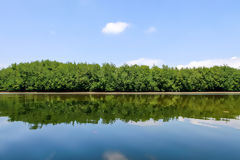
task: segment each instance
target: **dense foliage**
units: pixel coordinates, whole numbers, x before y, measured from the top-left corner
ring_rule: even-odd
[[[100,122],[105,124],[112,123],[119,119],[125,122],[133,122],[146,121],[152,119],[156,121],[162,119],[164,122],[181,117],[187,118],[204,119],[226,120],[239,118],[240,112],[240,96],[236,95],[220,96],[221,95],[215,96],[199,95],[195,96],[171,95],[106,95],[108,96],[98,95],[93,96],[87,95],[34,95],[30,94],[28,95],[0,95],[0,116],[5,116],[9,117],[9,121],[22,121],[31,124],[31,128],[35,129],[48,124],[71,123],[93,123],[95,124]]]
[[[112,64],[104,64],[101,66],[97,64],[75,63],[62,63],[54,61],[44,60],[46,61],[38,61],[27,63],[14,64],[7,68],[0,70],[0,90],[5,91],[131,91],[135,92],[137,91],[141,92],[150,91],[172,91],[176,92],[181,91],[240,91],[240,70],[226,66],[207,68],[178,69],[165,66],[159,67],[155,66],[151,68],[143,65],[141,66],[135,65],[131,66],[125,65],[118,67]]]

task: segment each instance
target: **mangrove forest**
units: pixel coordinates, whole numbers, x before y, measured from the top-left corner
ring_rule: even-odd
[[[226,66],[217,66],[209,68],[202,67],[200,68],[184,68],[180,69],[163,65],[162,67],[155,66],[151,67],[143,65],[139,66],[140,65],[123,65],[118,67],[113,64],[106,63],[102,65],[97,64],[77,63],[64,63],[47,60],[42,61],[37,61],[29,63],[12,64],[11,66],[0,70],[0,91],[75,91],[84,92],[88,91],[115,92],[187,92],[194,91],[192,92],[209,91],[240,91],[240,70]]]

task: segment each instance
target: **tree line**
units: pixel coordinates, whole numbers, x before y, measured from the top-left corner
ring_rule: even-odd
[[[38,95],[30,94],[28,95],[0,95],[0,116],[9,117],[9,121],[13,122],[16,121],[21,121],[30,124],[32,129],[40,128],[45,125],[52,124],[54,125],[62,123],[73,124],[75,123],[80,124],[92,123],[93,124],[101,123],[106,124],[114,123],[117,119],[127,123],[132,122],[146,121],[152,119],[156,121],[161,119],[164,123],[181,117],[186,118],[219,120],[223,120],[227,121],[231,119],[238,119],[240,112],[240,96],[235,95],[219,96],[214,96],[200,95],[196,96],[172,95],[91,95],[45,95]]]
[[[185,68],[181,69],[170,67],[163,65],[162,67],[154,66],[151,69],[149,66],[141,65],[131,65],[133,66],[124,65],[117,67],[113,64],[106,63],[102,65],[97,64],[77,63],[64,63],[47,60],[42,61],[37,61],[29,63],[12,64],[11,66],[0,70],[0,91],[97,91],[142,92],[152,91],[153,92],[168,92],[211,91],[240,91],[240,70],[225,66],[216,66],[209,68],[201,67],[203,68]]]

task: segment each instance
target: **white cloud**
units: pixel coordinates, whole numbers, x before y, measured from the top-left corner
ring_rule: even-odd
[[[152,59],[140,58],[140,59],[129,61],[126,63],[129,65],[133,65],[137,64],[138,65],[146,65],[152,67],[154,65],[158,66],[162,64],[162,61],[159,59]]]
[[[153,27],[150,27],[144,32],[148,33],[152,33],[157,31],[157,29],[156,28],[152,26]]]
[[[186,65],[178,65],[177,68],[185,68],[189,67],[187,68],[200,67],[206,67],[221,66],[226,65],[231,67],[240,69],[240,57],[231,57],[233,58],[225,59],[212,59],[200,61],[193,61]]]
[[[128,23],[124,22],[114,22],[116,23],[110,22],[109,24],[108,22],[102,30],[103,33],[108,34],[118,34],[124,31],[129,25]]]
[[[103,156],[104,160],[127,160],[127,158],[122,154],[118,152],[105,152]]]

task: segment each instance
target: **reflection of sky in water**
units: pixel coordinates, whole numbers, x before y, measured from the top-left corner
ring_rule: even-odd
[[[181,122],[190,123],[196,125],[208,127],[215,128],[217,128],[225,126],[237,129],[240,129],[240,121],[239,119],[240,117],[235,118],[237,119],[222,120],[218,120],[210,119],[206,120],[202,119],[198,119],[188,118],[178,117],[177,121]],[[161,120],[157,120],[149,119],[150,120],[142,121],[137,121],[139,122],[132,121],[128,122],[128,124],[142,127],[149,126],[160,126],[164,124],[162,123],[168,123]],[[7,125],[11,125],[11,122],[8,121],[8,117],[0,117],[0,128],[3,128],[9,126]],[[102,124],[102,120],[100,120],[98,124]],[[95,131],[93,131],[94,134],[98,133]],[[26,124],[25,122],[24,124]],[[84,125],[83,123],[82,125]]]
[[[103,124],[100,120],[98,124],[74,124],[76,125],[67,124],[47,125],[40,129],[34,130],[29,130],[29,124],[21,122],[9,122],[7,117],[0,117],[0,160],[7,156],[10,159],[42,159],[46,160],[63,159],[92,159],[115,160],[140,159],[183,159],[187,157],[190,159],[206,159],[208,156],[214,159],[223,159],[227,155],[229,159],[237,159],[240,155],[237,151],[240,146],[240,137],[239,129],[240,120],[231,119],[228,121],[205,120],[179,117],[178,119],[165,122],[161,120],[156,121],[152,119],[145,121],[133,122],[133,121],[126,123],[119,120],[111,124]],[[218,147],[223,145],[225,147]]]
[[[239,102],[240,104],[240,97],[236,96],[125,96],[82,96],[32,95],[10,96],[0,96],[0,109],[1,115],[6,117],[0,117],[0,159],[6,159],[10,160],[21,159],[39,159],[43,160],[66,159],[78,159],[129,160],[135,159],[139,160],[170,159],[239,159],[240,155],[240,121],[238,116],[240,113]]]
[[[111,152],[107,151],[109,152],[105,152],[103,155],[104,160],[127,160],[127,158],[125,157],[126,156],[119,152]]]
[[[184,118],[180,117],[179,116],[178,121],[183,122],[190,123],[196,125],[208,127],[215,128],[223,127],[225,126],[237,129],[240,129],[240,121],[238,116],[236,119],[222,120],[218,120],[210,119],[208,120],[198,119]]]
[[[9,119],[6,117],[0,117],[0,127],[4,127],[8,125],[9,123],[7,120]]]
[[[156,120],[151,119],[146,121],[140,121],[136,122],[132,121],[127,123],[129,124],[139,126],[143,126],[141,127],[148,126],[158,126],[162,124],[163,122],[160,120],[156,121]]]
[[[240,122],[239,117],[235,119],[223,120],[217,120],[211,119],[207,120],[199,119],[186,118],[180,117],[176,120],[178,121],[192,124],[201,126],[215,128],[224,127],[224,126],[233,128],[238,129],[240,129]],[[150,126],[158,126],[163,125],[164,122],[161,120],[155,121],[157,120],[149,119],[151,120],[135,122],[133,121],[127,123],[129,124],[143,127]]]

